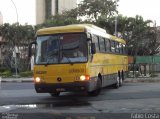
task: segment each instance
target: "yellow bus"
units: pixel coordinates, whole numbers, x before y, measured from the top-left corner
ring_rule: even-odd
[[[59,96],[61,92],[86,92],[90,95],[95,96],[99,94],[102,88],[107,86],[112,85],[116,88],[122,85],[123,81],[125,77],[125,74],[128,70],[128,58],[125,49],[126,42],[122,39],[116,37],[109,34],[103,29],[91,24],[74,24],[76,25],[71,25],[55,27],[46,28],[38,30],[36,34],[36,41],[30,44],[32,47],[32,44],[36,44],[36,50],[34,70],[34,81],[35,89],[37,93],[49,93],[53,96]],[[31,57],[31,48],[30,46],[29,55]]]

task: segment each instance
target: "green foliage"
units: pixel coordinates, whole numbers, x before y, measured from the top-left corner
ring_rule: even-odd
[[[85,22],[90,23],[96,24],[96,21],[100,18],[98,17],[106,16],[104,17],[108,18],[118,12],[116,9],[117,3],[116,5],[116,1],[110,0],[85,0],[79,4],[77,8],[69,10],[70,11],[65,11],[61,14],[58,14],[54,16],[52,16],[48,19],[42,24],[36,26],[35,29],[37,30],[44,27],[49,27],[60,26],[72,24],[87,23]],[[118,3],[118,0],[117,1]]]
[[[116,10],[117,6],[117,5],[116,1],[110,0],[84,0],[83,2],[79,4],[77,10],[78,8],[78,16],[83,16],[81,17],[85,16],[89,18],[89,20],[94,21],[94,20],[97,21],[99,17],[100,16],[104,16],[108,18],[112,16],[119,11]],[[117,1],[118,3],[118,0]]]
[[[75,18],[77,17],[72,18],[74,17],[70,17],[65,14],[60,15],[58,14],[54,16],[53,16],[49,19],[46,20],[42,25],[42,27],[48,27],[61,26],[73,24],[77,24],[81,22]]]
[[[4,67],[0,67],[0,72],[5,72],[6,70],[10,70],[8,68]]]
[[[31,71],[23,71],[25,72],[21,72],[18,74],[22,77],[32,77],[33,76],[33,72]]]
[[[1,67],[0,70],[0,76],[4,77],[8,77],[12,75],[11,71],[8,69],[4,67]]]
[[[25,25],[13,24],[11,25],[7,23],[6,23],[0,26],[0,35],[3,37],[1,38],[6,40],[4,41],[7,41],[13,48],[16,45],[24,44],[29,43],[32,39],[33,41],[33,38],[35,34],[35,32],[33,26],[29,25]]]
[[[117,18],[118,24],[117,22],[117,27],[118,37],[120,37],[126,40],[127,44],[128,50],[129,55],[153,55],[157,53],[157,50],[156,50],[160,44],[159,45],[157,34],[158,36],[158,32],[156,27],[151,27],[149,24],[153,22],[150,20],[144,20],[142,16],[129,17],[125,17],[121,15],[120,14]],[[106,29],[107,32],[114,35],[115,29],[115,17],[112,17],[108,18],[104,16],[102,16],[97,20],[96,25],[97,25],[105,29]]]
[[[2,25],[0,27],[0,35],[2,36],[2,40],[4,43],[2,49],[2,54],[4,58],[3,63],[2,65],[6,67],[11,68],[15,67],[15,59],[13,57],[13,51],[15,51],[15,45],[18,50],[17,56],[17,60],[18,70],[20,65],[27,65],[30,63],[28,62],[24,64],[20,62],[22,58],[26,60],[27,56],[28,46],[30,42],[34,40],[35,31],[33,26],[29,25],[25,24],[27,25],[14,24],[11,25],[7,23],[6,23]]]

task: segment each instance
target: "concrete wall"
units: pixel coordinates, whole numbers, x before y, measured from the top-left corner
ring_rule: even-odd
[[[66,11],[77,7],[77,0],[59,0],[59,4],[58,8],[60,8],[58,10],[60,14],[64,11]]]
[[[40,24],[44,22],[45,20],[45,0],[36,0],[36,24]],[[77,4],[81,3],[79,2],[84,0],[82,0],[58,0],[58,5],[59,3],[58,8],[58,12],[61,14],[63,11],[72,9],[77,7]],[[52,15],[55,15],[55,0],[52,0],[51,11]]]
[[[45,20],[45,0],[36,0],[36,24],[40,24],[44,22]]]
[[[3,17],[0,11],[0,25],[3,24]]]
[[[51,7],[52,12],[51,10],[52,15],[55,15],[56,14],[55,5],[56,7],[55,0],[52,0],[52,6],[51,4],[52,9]]]

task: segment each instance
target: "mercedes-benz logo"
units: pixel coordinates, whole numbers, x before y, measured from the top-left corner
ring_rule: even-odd
[[[59,81],[62,81],[61,77],[59,77],[58,76],[57,81],[61,82]]]

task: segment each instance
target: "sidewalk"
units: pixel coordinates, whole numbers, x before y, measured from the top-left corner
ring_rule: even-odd
[[[0,82],[33,82],[33,78],[29,77],[31,78],[4,78],[0,77]]]
[[[124,82],[127,82],[125,83],[130,82],[134,82],[132,83],[136,82],[134,83],[139,82],[149,82],[147,83],[151,82],[155,83],[153,82],[160,82],[160,77],[138,77],[136,78],[126,78]]]
[[[147,83],[152,82],[152,83],[156,82],[160,82],[160,73],[158,72],[156,72],[151,75],[154,77],[150,77],[150,75],[146,75],[146,76],[143,75],[140,77],[141,76],[137,77],[133,77],[127,78],[126,77],[125,82],[149,82]]]

